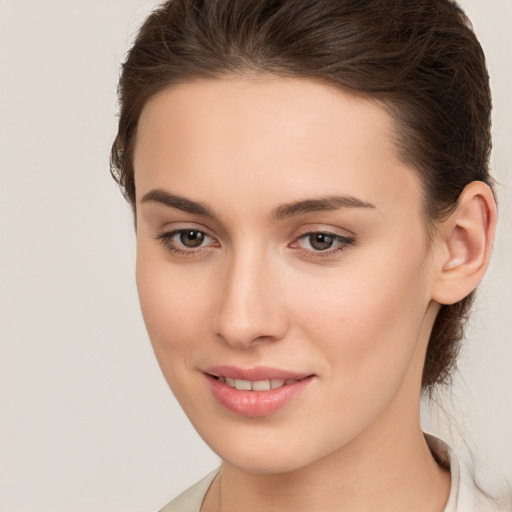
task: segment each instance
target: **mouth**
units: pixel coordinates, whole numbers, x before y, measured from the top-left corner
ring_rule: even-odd
[[[211,392],[220,405],[229,411],[238,415],[249,417],[257,417],[269,415],[284,407],[305,391],[315,378],[315,374],[301,374],[272,368],[262,367],[251,369],[244,369],[228,366],[224,366],[207,369],[203,372],[207,379]]]

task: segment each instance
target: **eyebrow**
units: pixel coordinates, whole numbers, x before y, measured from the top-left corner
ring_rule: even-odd
[[[318,212],[333,211],[348,208],[361,208],[376,209],[374,205],[352,196],[342,195],[336,195],[317,198],[307,199],[297,201],[280,205],[272,211],[271,218],[275,220],[282,220],[291,217],[314,212]],[[155,189],[143,195],[142,203],[150,202],[159,204],[186,212],[191,214],[204,216],[210,218],[215,218],[213,211],[204,203],[193,201],[184,197],[170,193],[161,189]]]
[[[339,195],[301,200],[295,202],[284,204],[273,210],[272,214],[272,218],[276,220],[282,220],[293,216],[315,212],[331,211],[348,208],[364,208],[375,209],[376,207],[372,204],[361,200],[353,196]]]
[[[190,200],[181,196],[173,194],[161,189],[154,189],[144,195],[141,202],[143,203],[150,202],[159,204],[186,212],[191,214],[205,216],[205,217],[214,218],[215,216],[209,207],[202,203]]]

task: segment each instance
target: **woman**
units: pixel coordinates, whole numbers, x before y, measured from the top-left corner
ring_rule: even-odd
[[[462,11],[451,0],[407,1],[304,0],[286,1],[176,0],[167,2],[146,20],[128,56],[120,81],[121,116],[112,154],[112,169],[134,211],[137,230],[137,284],[144,318],[162,373],[197,431],[222,460],[221,467],[163,509],[186,511],[338,510],[447,511],[484,510],[448,445],[421,432],[419,417],[420,395],[448,381],[474,291],[488,267],[496,219],[496,208],[488,169],[491,103],[484,55]]]

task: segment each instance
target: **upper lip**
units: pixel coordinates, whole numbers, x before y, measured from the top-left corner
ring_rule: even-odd
[[[234,379],[252,381],[256,381],[276,379],[289,380],[299,380],[314,375],[310,373],[301,373],[272,367],[260,366],[249,368],[245,368],[229,365],[220,365],[206,368],[203,372],[216,377],[228,377]]]

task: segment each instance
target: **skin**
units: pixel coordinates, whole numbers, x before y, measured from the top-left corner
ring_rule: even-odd
[[[173,86],[149,100],[141,115],[134,159],[137,200],[137,284],[145,323],[164,376],[197,431],[223,461],[221,475],[211,487],[202,510],[236,511],[243,502],[245,511],[324,510],[371,511],[442,511],[449,493],[450,477],[432,459],[419,424],[421,376],[430,332],[441,301],[457,301],[475,287],[487,265],[490,244],[487,235],[493,228],[492,194],[481,184],[466,192],[458,212],[440,227],[433,243],[429,241],[422,212],[422,187],[417,173],[402,162],[393,143],[394,126],[390,116],[376,104],[310,79],[287,79],[261,75],[197,81]],[[212,396],[203,373],[205,368],[223,363],[243,367],[267,366],[316,375],[306,390],[277,412],[260,418],[241,417],[223,408]],[[334,195],[355,198],[367,205],[316,211],[300,211],[277,219],[271,213],[284,204]],[[155,200],[155,189],[206,205],[211,214],[185,212]],[[182,228],[206,232],[204,244],[194,250],[183,246],[178,236],[161,236]],[[328,251],[315,250],[307,233],[328,232],[350,239],[350,243],[336,241]],[[479,260],[472,271],[464,265]]]

